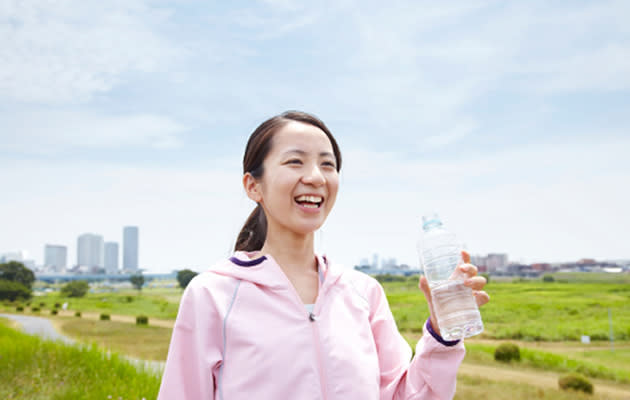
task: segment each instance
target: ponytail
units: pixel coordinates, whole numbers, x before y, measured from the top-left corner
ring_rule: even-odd
[[[234,250],[237,251],[253,251],[260,250],[264,244],[266,238],[267,222],[265,214],[259,203],[249,216],[242,228],[237,238]]]

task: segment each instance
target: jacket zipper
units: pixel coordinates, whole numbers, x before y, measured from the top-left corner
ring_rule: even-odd
[[[324,382],[324,374],[322,358],[321,351],[321,347],[319,333],[319,329],[317,325],[317,316],[313,312],[309,313],[309,318],[312,328],[313,335],[313,339],[315,346],[315,350],[318,366],[322,395],[324,400],[327,399],[326,386]]]
[[[317,360],[320,383],[320,387],[322,395],[322,399],[325,400],[328,398],[326,388],[324,381],[323,365],[321,353],[321,346],[318,327],[316,324],[318,316],[315,312],[317,312],[319,300],[322,295],[323,283],[320,282],[316,299],[312,312],[308,312],[293,285],[285,275],[285,278],[290,290],[293,294],[293,297],[299,306],[306,314],[308,318],[308,323],[311,324],[313,339],[315,346],[315,353]]]

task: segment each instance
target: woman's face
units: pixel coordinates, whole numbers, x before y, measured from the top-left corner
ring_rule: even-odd
[[[335,158],[330,140],[322,130],[309,124],[291,121],[274,134],[272,141],[272,148],[263,163],[263,176],[257,183],[259,197],[258,201],[264,209],[268,225],[268,232],[287,230],[296,234],[305,235],[313,232],[323,225],[335,202],[339,181]]]

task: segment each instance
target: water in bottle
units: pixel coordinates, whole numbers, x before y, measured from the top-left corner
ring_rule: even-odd
[[[455,340],[476,335],[483,331],[483,325],[478,307],[472,293],[472,289],[463,285],[466,275],[458,272],[456,268],[461,260],[461,247],[457,241],[455,235],[445,230],[440,219],[437,215],[423,217],[423,234],[418,246],[421,264],[431,289],[434,311],[442,338],[446,340]]]

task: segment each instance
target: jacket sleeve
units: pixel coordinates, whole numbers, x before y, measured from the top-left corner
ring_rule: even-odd
[[[215,388],[214,373],[221,361],[221,332],[218,314],[211,300],[208,289],[199,283],[196,276],[189,284],[183,293],[174,327],[158,396],[158,400],[180,400],[215,399]]]
[[[371,314],[370,321],[379,359],[380,375],[380,400],[439,400],[452,399],[455,393],[457,373],[459,366],[465,355],[465,349],[462,342],[445,344],[441,343],[424,326],[422,338],[417,343],[415,356],[411,360],[411,349],[399,332],[389,306],[382,286],[377,283],[372,287],[370,296]]]

